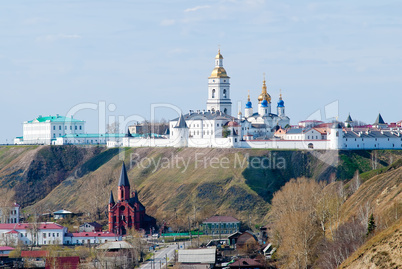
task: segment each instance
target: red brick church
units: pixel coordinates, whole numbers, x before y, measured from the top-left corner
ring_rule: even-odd
[[[145,214],[145,207],[139,202],[138,195],[137,191],[133,192],[130,199],[130,185],[127,174],[126,167],[123,161],[118,187],[118,198],[117,202],[114,201],[113,194],[111,190],[108,209],[109,215],[109,232],[115,233],[121,235],[125,235],[129,229],[134,228],[137,230],[144,229],[146,232],[150,228],[155,226],[155,219]]]

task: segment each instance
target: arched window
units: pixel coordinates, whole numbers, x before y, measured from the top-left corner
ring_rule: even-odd
[[[215,89],[213,89],[212,92],[212,98],[215,98]]]
[[[227,98],[227,93],[225,88],[223,91],[223,98]]]
[[[224,111],[225,114],[227,114],[227,108],[225,108]]]

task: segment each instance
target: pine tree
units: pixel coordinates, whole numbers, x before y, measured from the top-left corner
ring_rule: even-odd
[[[369,218],[367,232],[367,236],[374,232],[376,227],[374,218],[373,213],[372,213]]]

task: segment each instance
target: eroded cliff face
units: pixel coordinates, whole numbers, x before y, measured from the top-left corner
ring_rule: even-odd
[[[269,204],[274,192],[281,188],[290,179],[304,176],[315,178],[319,180],[348,179],[352,178],[356,170],[360,172],[371,171],[374,153],[370,151],[343,152],[331,151],[280,151],[241,149],[151,148],[108,149],[98,147],[46,146],[18,147],[0,147],[0,187],[13,189],[16,193],[15,200],[23,206],[38,206],[47,210],[65,209],[84,212],[89,211],[94,207],[105,208],[110,190],[116,192],[120,166],[122,161],[126,163],[132,188],[138,190],[141,201],[147,207],[148,213],[159,219],[166,219],[172,216],[194,214],[200,217],[215,214],[231,214],[243,220],[253,219],[255,223],[262,223],[269,209]],[[385,167],[400,156],[398,152],[386,151],[377,151],[376,156],[377,168]]]

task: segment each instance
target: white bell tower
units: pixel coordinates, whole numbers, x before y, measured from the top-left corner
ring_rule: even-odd
[[[213,112],[220,111],[226,114],[231,115],[231,107],[232,103],[230,97],[230,81],[229,83],[230,78],[227,74],[223,66],[223,56],[221,55],[219,50],[215,58],[215,67],[211,74],[211,75],[208,79],[208,91],[207,110]]]

